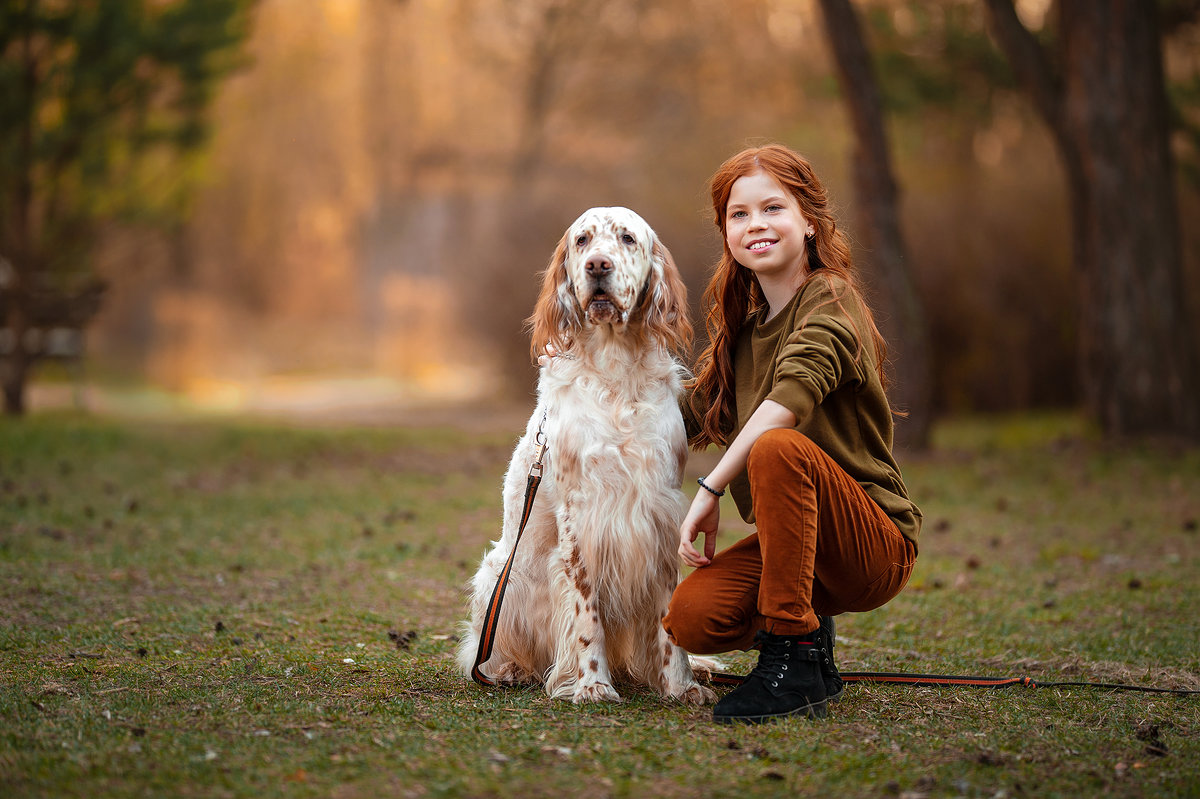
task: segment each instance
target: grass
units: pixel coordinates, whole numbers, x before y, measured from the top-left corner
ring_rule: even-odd
[[[480,690],[456,673],[451,663],[465,583],[498,525],[500,480],[517,430],[470,434],[450,429],[307,429],[237,421],[125,421],[56,413],[0,422],[0,793],[7,796],[819,796],[1195,796],[1200,794],[1200,698],[1082,688],[936,689],[856,683],[824,722],[793,721],[756,728],[715,727],[707,710],[673,705],[631,688],[620,706],[575,707],[530,690]],[[1073,416],[957,420],[940,426],[932,453],[905,462],[909,486],[927,514],[919,566],[906,592],[879,611],[840,617],[838,657],[842,670],[966,673],[1200,689],[1199,451],[1167,446],[1098,443]]]

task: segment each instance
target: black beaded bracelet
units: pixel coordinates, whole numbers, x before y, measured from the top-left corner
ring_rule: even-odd
[[[722,497],[726,494],[725,490],[718,491],[711,488],[705,483],[703,478],[698,478],[697,483],[700,487],[717,497]]]

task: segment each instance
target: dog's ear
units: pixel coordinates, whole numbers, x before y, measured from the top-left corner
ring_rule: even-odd
[[[683,354],[691,347],[693,330],[689,317],[686,287],[679,273],[672,256],[664,244],[655,236],[652,249],[652,264],[651,273],[643,301],[645,309],[645,321],[648,334],[672,352]]]
[[[570,347],[573,336],[582,326],[582,319],[578,310],[567,272],[566,263],[569,230],[560,240],[550,261],[543,273],[542,288],[533,313],[525,322],[531,333],[531,354],[534,361],[545,354],[545,346],[550,343],[560,352],[566,352]]]

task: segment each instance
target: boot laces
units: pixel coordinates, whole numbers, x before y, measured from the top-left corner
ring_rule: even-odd
[[[759,660],[747,679],[756,678],[765,682],[776,688],[779,686],[779,681],[784,679],[786,673],[793,662],[793,647],[789,642],[774,639],[765,632],[761,631],[755,636],[759,647]]]

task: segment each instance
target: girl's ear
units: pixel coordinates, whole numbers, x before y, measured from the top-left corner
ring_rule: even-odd
[[[645,321],[649,334],[669,350],[681,354],[690,349],[693,333],[693,329],[689,319],[686,288],[669,251],[656,236],[652,248],[652,266],[650,280],[645,293]]]
[[[582,319],[577,309],[566,267],[568,233],[564,233],[558,244],[552,257],[543,274],[542,288],[533,313],[526,321],[526,326],[531,332],[531,354],[534,362],[545,353],[545,345],[552,344],[561,354],[569,349],[573,335],[582,326]]]

